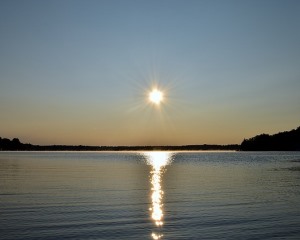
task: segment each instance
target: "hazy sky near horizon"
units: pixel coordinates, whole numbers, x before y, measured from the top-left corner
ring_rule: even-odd
[[[170,0],[153,1],[135,0],[116,0],[82,1],[75,0],[53,1],[17,1],[1,0],[0,8],[0,137],[17,137],[23,142],[38,144],[128,145],[173,145],[214,143],[218,144],[239,143],[244,139],[263,132],[270,133],[297,128],[300,123],[300,1],[286,0],[216,1]],[[159,107],[149,104],[147,92],[155,86],[163,90],[165,96],[164,101]]]

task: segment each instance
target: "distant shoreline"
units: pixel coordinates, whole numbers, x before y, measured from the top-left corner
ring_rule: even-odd
[[[80,145],[76,146],[68,145],[53,145],[45,146],[26,144],[21,143],[17,146],[6,147],[5,149],[0,149],[0,151],[236,151],[240,149],[240,145],[236,144],[224,145],[210,145],[206,144],[200,145],[194,145],[172,146],[84,146]]]
[[[289,131],[281,132],[273,135],[261,134],[248,139],[244,139],[241,144],[230,144],[224,145],[212,144],[192,145],[170,146],[105,146],[63,145],[47,145],[43,146],[39,145],[25,144],[21,143],[18,138],[10,139],[0,137],[0,151],[225,151],[295,151],[300,151],[300,127]]]

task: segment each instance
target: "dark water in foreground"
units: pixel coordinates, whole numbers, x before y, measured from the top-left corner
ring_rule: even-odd
[[[208,239],[300,239],[300,152],[260,152],[256,153],[238,152],[175,152],[171,153],[161,152],[144,153],[130,152],[0,152],[0,239]]]

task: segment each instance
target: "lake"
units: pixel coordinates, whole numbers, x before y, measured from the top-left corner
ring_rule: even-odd
[[[300,239],[300,152],[0,152],[0,239],[171,239]]]

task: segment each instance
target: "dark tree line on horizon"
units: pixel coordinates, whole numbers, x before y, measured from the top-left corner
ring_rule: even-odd
[[[238,150],[240,146],[236,144],[226,145],[215,145],[211,144],[195,145],[173,146],[88,146],[78,145],[74,146],[70,145],[53,145],[43,146],[39,145],[25,144],[21,143],[19,139],[17,138],[10,140],[6,138],[0,138],[0,151],[60,151],[150,151],[167,150],[171,151],[190,150],[190,151],[197,150]]]
[[[300,127],[297,128],[290,131],[280,132],[274,135],[262,134],[256,136],[248,139],[246,139],[241,143],[240,150],[243,151],[300,151]]]
[[[297,128],[290,131],[281,132],[273,135],[263,134],[258,135],[254,137],[248,139],[244,139],[240,145],[236,144],[222,145],[207,144],[199,145],[168,146],[87,146],[79,145],[75,146],[69,145],[50,145],[46,146],[27,144],[22,144],[18,138],[9,139],[0,137],[0,151],[157,151],[161,150],[176,151],[185,150],[189,151],[204,150],[220,150],[253,151],[300,151],[300,127]]]

